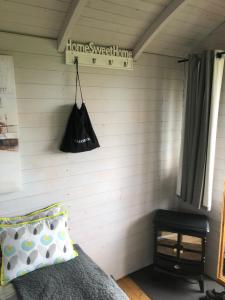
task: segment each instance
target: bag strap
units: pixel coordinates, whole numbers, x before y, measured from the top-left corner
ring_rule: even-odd
[[[82,103],[84,102],[83,99],[82,91],[81,87],[79,74],[78,63],[78,59],[76,56],[74,62],[76,69],[76,83],[75,98],[75,104],[77,101],[77,94],[78,84],[79,86],[80,92]]]

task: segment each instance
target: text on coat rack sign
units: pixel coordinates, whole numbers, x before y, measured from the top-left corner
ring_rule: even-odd
[[[70,39],[69,38],[66,48],[65,52],[66,64],[74,64],[75,57],[77,57],[80,65],[86,66],[101,67],[113,69],[133,70],[133,56],[132,51],[125,49],[120,49],[117,45],[109,46],[103,46],[95,45],[93,41],[86,44],[76,42]]]

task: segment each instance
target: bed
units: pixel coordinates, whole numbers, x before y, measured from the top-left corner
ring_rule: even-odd
[[[84,252],[77,244],[75,248],[78,252],[79,256],[70,261],[56,265],[40,269],[20,277],[16,279],[11,283],[4,287],[0,287],[0,300],[41,300],[48,299],[61,300],[59,299],[68,300],[115,300],[129,300],[125,293],[121,290],[114,280],[103,272]]]

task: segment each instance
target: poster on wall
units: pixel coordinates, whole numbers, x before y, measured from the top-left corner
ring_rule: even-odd
[[[19,151],[18,124],[17,104],[16,97],[15,78],[14,71],[13,58],[10,56],[0,55],[0,168],[1,172],[0,177],[0,193],[7,193],[16,191],[21,189],[21,171]]]

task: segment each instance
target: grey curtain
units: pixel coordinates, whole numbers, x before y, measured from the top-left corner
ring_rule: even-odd
[[[204,195],[204,189],[206,173],[208,140],[209,131],[211,100],[213,76],[214,60],[214,51],[207,51],[199,55],[195,54],[189,56],[187,85],[185,114],[184,129],[183,152],[180,196],[182,200],[191,204],[198,208],[202,206]]]

